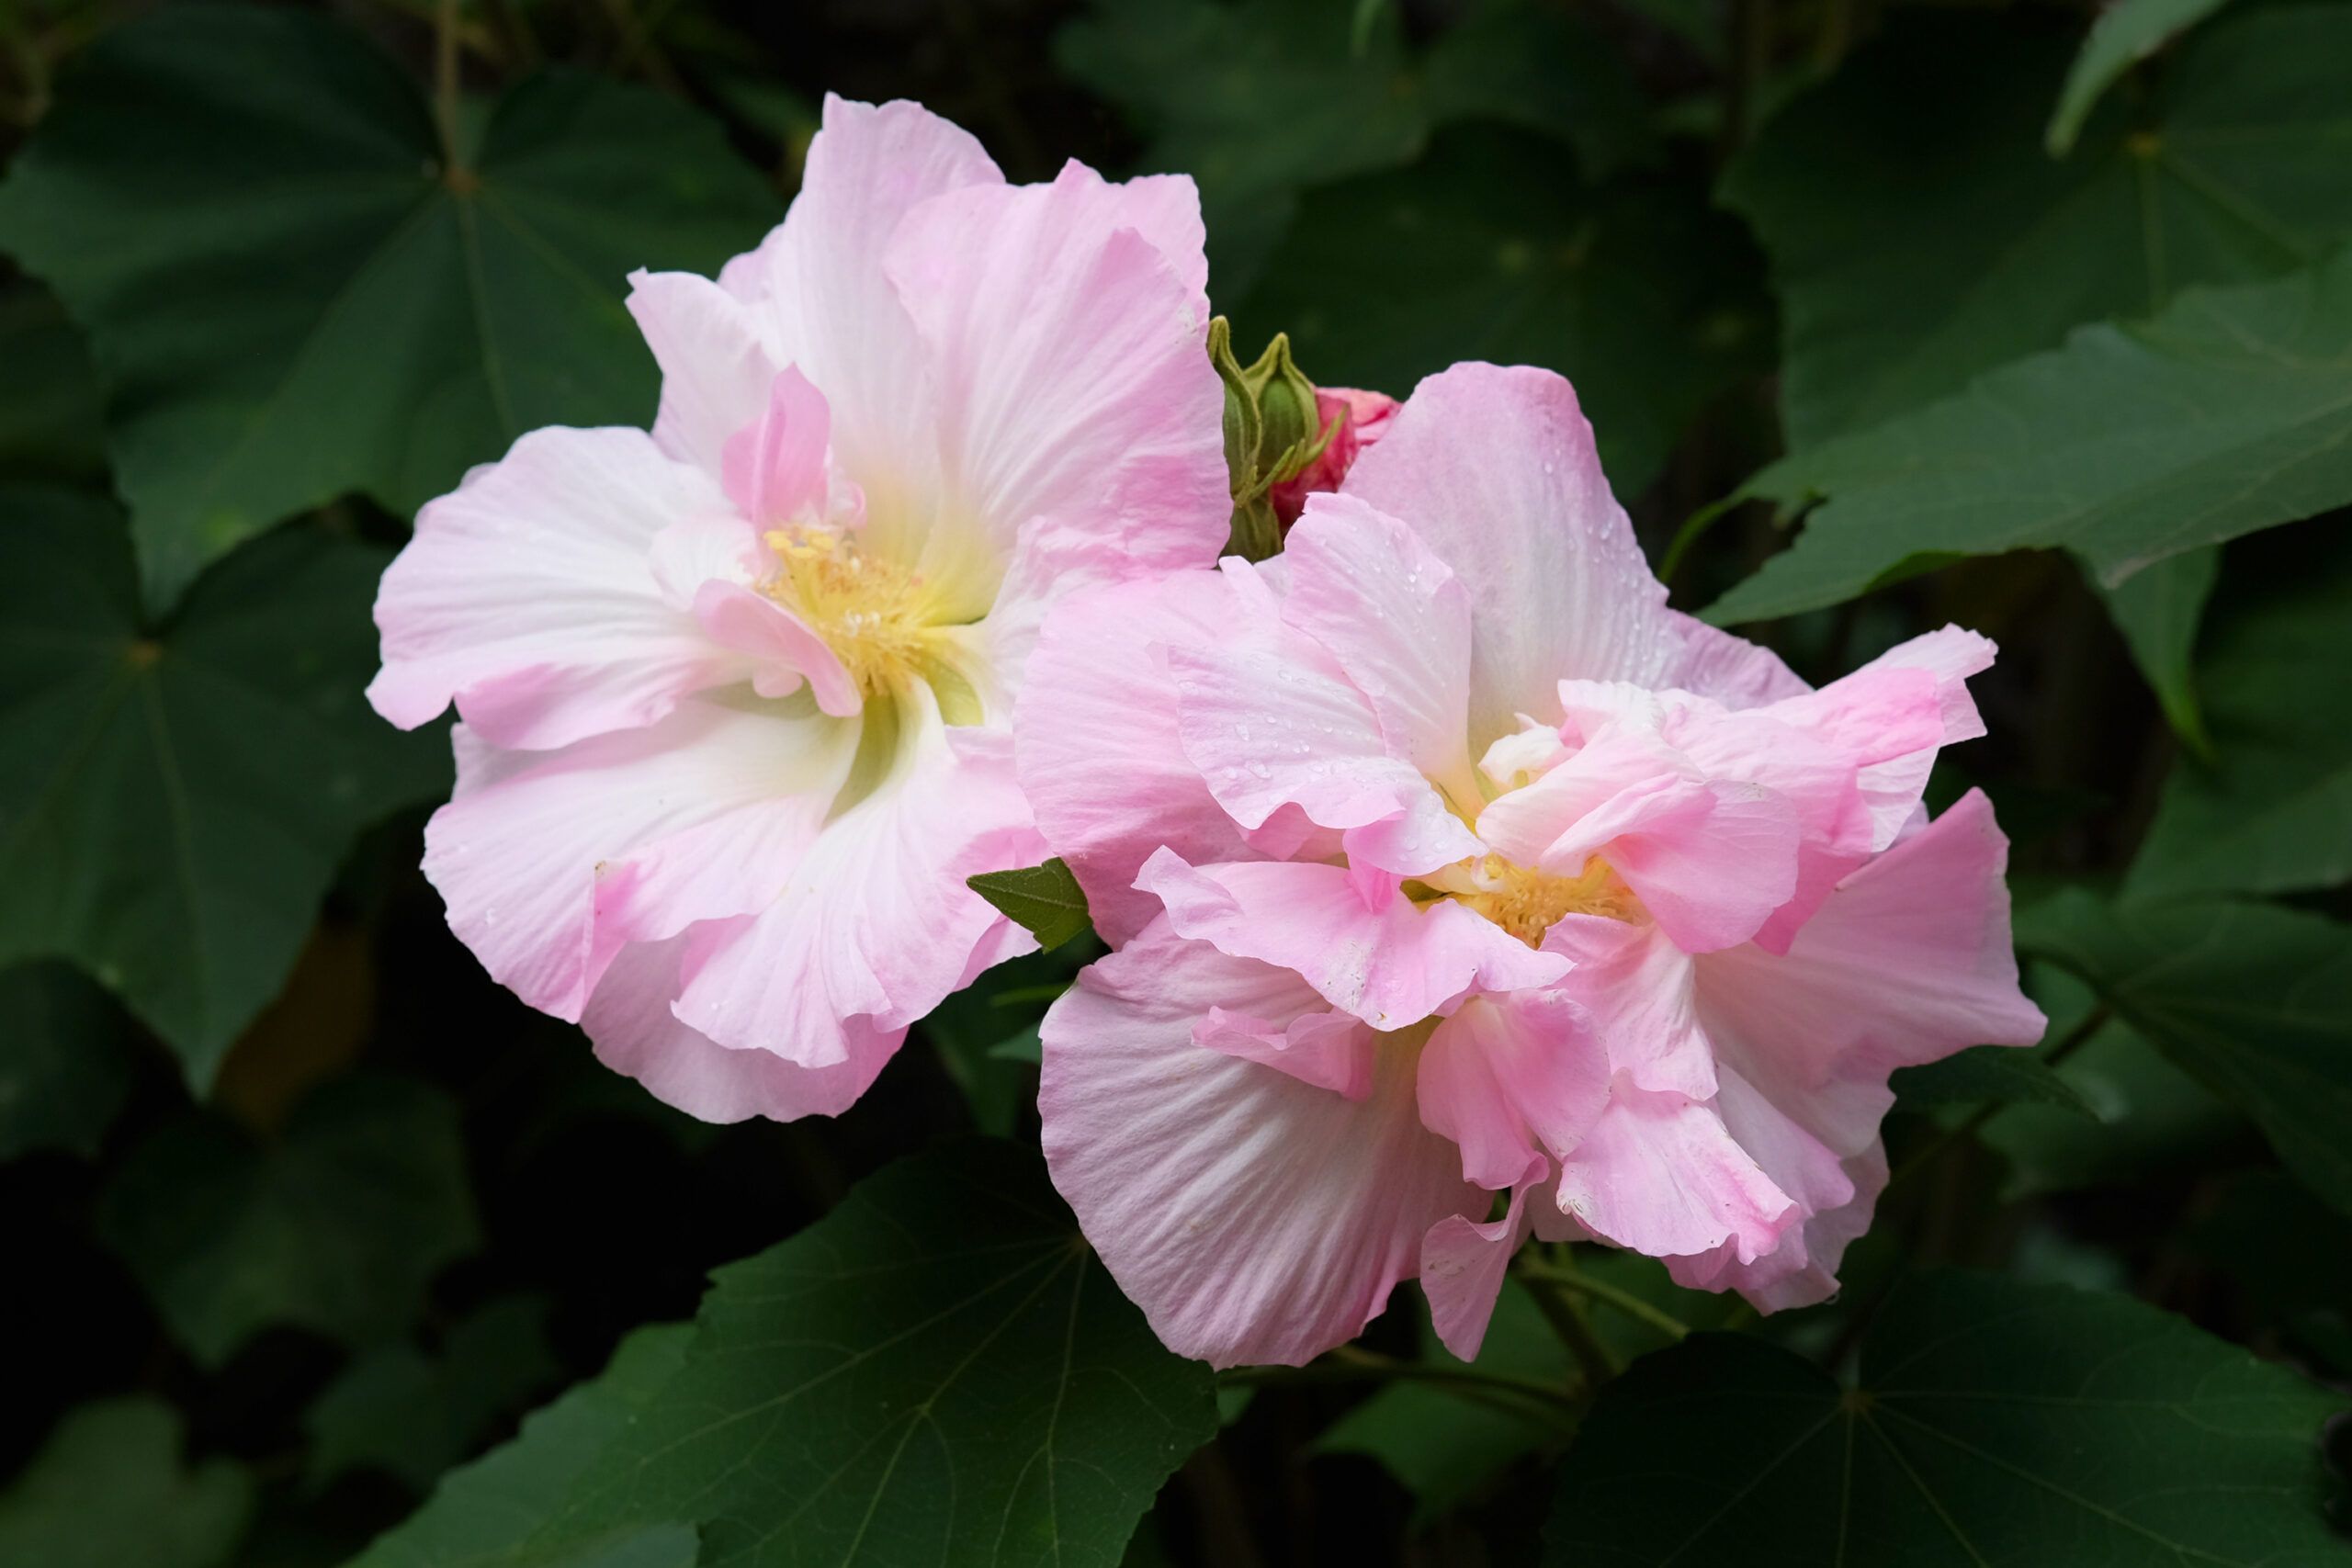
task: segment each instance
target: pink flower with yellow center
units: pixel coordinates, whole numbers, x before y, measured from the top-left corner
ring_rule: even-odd
[[[1057,606],[1036,648],[1015,727],[1019,771],[1046,840],[1074,870],[1115,953],[1089,968],[1045,1022],[1044,1143],[1054,1178],[1107,1264],[1172,1348],[1219,1363],[1302,1361],[1357,1334],[1399,1280],[1419,1275],[1445,1342],[1474,1355],[1510,1256],[1528,1236],[1596,1239],[1660,1257],[1685,1285],[1737,1289],[1765,1310],[1823,1299],[1888,1174],[1878,1134],[1892,1070],[1982,1043],[2029,1044],[2044,1022],[2017,987],[2000,834],[1978,794],[1930,822],[1919,801],[1938,748],[1983,732],[1963,682],[1993,660],[1989,642],[1952,627],[1918,638],[1818,692],[1762,649],[1668,609],[1606,483],[1571,388],[1550,372],[1465,364],[1424,381],[1331,494],[1310,495],[1281,557],[1085,592]]]
[[[707,1120],[838,1112],[861,1095],[915,1021],[985,967],[1032,944],[965,886],[969,874],[1032,863],[1043,852],[1012,773],[1008,721],[1026,652],[1054,592],[1210,561],[1229,526],[1218,382],[1206,356],[1205,264],[1195,189],[1182,177],[1108,184],[1076,164],[1048,185],[1009,186],[970,136],[913,105],[827,102],[799,195],[780,228],[711,279],[639,274],[629,303],[663,375],[654,429],[541,429],[423,511],[377,602],[384,665],[368,695],[386,718],[411,728],[457,706],[458,787],[427,829],[425,863],[457,931],[495,977],[537,1009],[584,1024],[602,1059]]]

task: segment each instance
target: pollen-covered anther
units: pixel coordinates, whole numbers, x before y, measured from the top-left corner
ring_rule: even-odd
[[[778,570],[759,586],[761,592],[799,616],[825,642],[864,692],[872,694],[902,682],[924,671],[931,631],[924,612],[922,580],[898,564],[867,553],[838,530],[810,527],[770,531],[763,537],[778,562]]]
[[[1457,900],[1532,947],[1538,946],[1552,925],[1569,914],[1594,914],[1618,919],[1632,919],[1640,908],[1633,894],[1602,860],[1591,857],[1576,876],[1565,876],[1521,866],[1491,854],[1452,869],[1466,874],[1469,889],[1452,892]]]

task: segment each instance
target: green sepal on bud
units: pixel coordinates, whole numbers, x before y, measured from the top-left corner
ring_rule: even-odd
[[[1227,552],[1253,561],[1267,558],[1280,550],[1280,524],[1267,495],[1272,487],[1296,476],[1321,455],[1339,431],[1340,417],[1319,429],[1315,387],[1293,361],[1286,333],[1277,333],[1256,362],[1241,367],[1233,351],[1229,321],[1219,315],[1209,324],[1209,356],[1225,389],[1224,438],[1234,510]]]

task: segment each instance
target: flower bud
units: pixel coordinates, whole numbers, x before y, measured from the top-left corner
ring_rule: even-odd
[[[1268,495],[1281,527],[1286,528],[1300,513],[1309,494],[1338,490],[1357,458],[1377,442],[1391,422],[1398,404],[1382,392],[1341,388],[1316,389],[1317,417],[1331,434],[1318,453],[1292,477],[1273,486]]]

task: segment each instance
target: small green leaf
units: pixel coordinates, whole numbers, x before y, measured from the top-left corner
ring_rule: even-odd
[[[42,1148],[62,1148],[85,1156],[93,1154],[132,1086],[140,1047],[119,1007],[103,990],[65,964],[41,962],[0,971],[0,1161]]]
[[[2061,965],[2085,981],[2113,1011],[2188,1072],[2245,1111],[2260,1126],[2280,1158],[2322,1197],[2352,1213],[2352,1146],[2343,1133],[2352,1122],[2352,928],[2323,917],[2270,905],[2214,898],[2109,904],[2075,889],[2035,906],[2018,924],[2019,946]]]
[[[2209,547],[2174,555],[2143,569],[2112,588],[2092,581],[2142,674],[2155,694],[2171,729],[2195,750],[2210,755],[2211,748],[2192,677],[2191,660],[2199,624],[2220,568],[2220,549]]]
[[[474,1450],[497,1423],[557,1381],[558,1370],[546,1338],[547,1302],[519,1295],[495,1300],[454,1325],[438,1355],[429,1355],[404,1342],[374,1347],[359,1356],[318,1396],[304,1419],[312,1442],[305,1471],[314,1487],[355,1469],[379,1469],[423,1493],[450,1466]]]
[[[1090,929],[1091,918],[1085,895],[1065,863],[1057,857],[1037,866],[975,875],[967,879],[970,886],[1003,914],[1032,933],[1045,949],[1055,949]]]
[[[1602,1391],[1562,1467],[1545,1560],[1565,1568],[1821,1568],[1827,1564],[2099,1563],[2105,1568],[2324,1564],[2343,1551],[2324,1514],[2319,1431],[2343,1398],[2129,1297],[1943,1271],[1900,1284],[1863,1337],[1858,1388],[1847,1390],[1805,1359],[1753,1337],[1709,1332],[1646,1358]]]
[[[2062,347],[1986,373],[1958,396],[1784,458],[1750,483],[1752,492],[1786,499],[1826,494],[1794,543],[1706,612],[1717,622],[1747,621],[1833,604],[1866,591],[1905,558],[1930,550],[1969,555],[2064,547],[2078,554],[2109,588],[2162,558],[2352,502],[2352,402],[2343,393],[2352,365],[2352,248],[2313,269],[2261,284],[2187,291],[2144,325],[2084,327]]]
[[[2069,70],[2044,140],[2050,154],[2062,157],[2072,149],[2083,125],[2101,95],[2132,66],[2155,52],[2170,40],[2219,10],[2227,0],[2116,0],[2100,10]]]
[[[2280,893],[2336,886],[2352,878],[2352,725],[2327,689],[2352,662],[2352,539],[2337,525],[2316,523],[2299,532],[2298,570],[2278,588],[2234,596],[2211,635],[2199,676],[2213,739],[2212,759],[2178,758],[2125,885],[2133,896],[2235,892]]]
[[[683,1360],[659,1388],[638,1394],[588,1465],[567,1450],[565,1471],[504,1507],[455,1506],[458,1483],[542,1447],[554,1413],[528,1424],[519,1443],[455,1478],[408,1531],[431,1526],[439,1554],[371,1552],[363,1568],[459,1562],[479,1568],[579,1562],[591,1544],[647,1539],[662,1529],[700,1534],[702,1568],[769,1568],[788,1563],[1057,1564],[1112,1568],[1162,1483],[1218,1427],[1209,1371],[1168,1352],[1089,1253],[1033,1151],[977,1139],[907,1159],[862,1182],[840,1206],[795,1238],[717,1273]]]
[[[698,1548],[692,1527],[667,1524],[618,1530],[601,1540],[584,1538],[572,1551],[559,1555],[526,1553],[524,1544],[538,1523],[562,1509],[582,1476],[678,1373],[694,1331],[688,1325],[639,1328],[622,1342],[605,1371],[526,1419],[515,1439],[443,1479],[425,1506],[373,1543],[350,1568],[694,1568]]]
[[[377,659],[368,613],[386,553],[312,529],[285,530],[240,551],[208,573],[161,630],[141,625],[124,525],[108,504],[68,491],[0,488],[0,960],[62,954],[99,978],[176,1051],[191,1087],[204,1091],[232,1040],[277,993],[314,923],[319,902],[355,834],[398,806],[447,791],[447,745],[437,733],[401,734],[373,716],[361,694]]]
[[[297,1108],[278,1141],[266,1147],[219,1118],[196,1112],[162,1129],[132,1154],[100,1200],[98,1232],[137,1274],[172,1329],[204,1366],[220,1366],[261,1327],[290,1324],[355,1347],[397,1337],[415,1319],[434,1276],[478,1242],[455,1107],[440,1090],[409,1079],[364,1077],[334,1080]]]
[[[150,601],[166,605],[208,561],[287,515],[356,490],[405,514],[537,425],[645,423],[653,408],[654,367],[620,301],[631,268],[712,270],[774,220],[775,202],[708,121],[651,91],[556,73],[528,80],[491,106],[461,169],[451,175],[424,95],[360,33],[323,14],[274,7],[165,6],[104,35],[84,53],[0,188],[0,243],[55,289],[89,335],[107,378],[114,472],[131,510]]]
[[[1903,1109],[1952,1105],[2041,1104],[2055,1106],[2096,1121],[2097,1113],[2076,1090],[2041,1061],[2036,1051],[1999,1046],[1977,1046],[1927,1065],[1898,1069],[1890,1079]]]
[[[183,1426],[177,1412],[152,1398],[135,1397],[85,1405],[68,1414],[0,1501],[0,1562],[51,1568],[209,1568],[227,1562],[243,1535],[253,1503],[253,1483],[243,1467],[221,1458],[186,1467],[182,1459]]]

